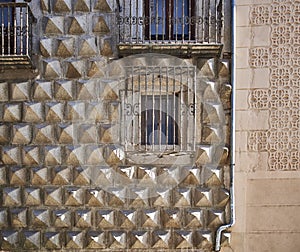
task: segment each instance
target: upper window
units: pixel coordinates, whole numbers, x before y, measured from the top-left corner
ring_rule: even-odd
[[[160,43],[164,42],[169,43],[212,43],[214,44],[221,43],[222,32],[223,0],[204,0],[206,1],[192,0],[123,0],[120,2],[119,15],[117,20],[119,27],[119,40],[120,44],[127,43]]]
[[[0,56],[28,56],[30,47],[30,27],[31,29],[30,14],[28,4],[21,1],[4,0],[0,0],[0,20],[1,24],[0,33]]]

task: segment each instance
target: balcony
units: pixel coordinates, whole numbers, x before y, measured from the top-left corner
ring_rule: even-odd
[[[126,0],[120,1],[119,12],[117,18],[117,22],[119,33],[118,47],[120,55],[125,56],[130,54],[151,52],[164,53],[170,54],[182,57],[187,57],[203,55],[210,56],[220,55],[221,51],[225,51],[230,52],[230,29],[231,17],[230,1],[226,0]]]
[[[4,3],[0,3],[0,18],[1,22],[0,33],[0,69],[31,68],[31,41],[32,25],[33,17],[30,11],[29,7],[27,3],[21,3],[8,2]]]

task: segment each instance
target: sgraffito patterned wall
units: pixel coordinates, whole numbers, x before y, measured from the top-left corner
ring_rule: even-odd
[[[255,5],[251,8],[250,19],[251,26],[263,27],[270,26],[270,34],[264,34],[270,38],[270,45],[263,47],[253,47],[249,49],[249,63],[251,68],[269,68],[269,88],[263,88],[250,91],[249,103],[252,110],[269,110],[269,130],[255,131],[249,132],[248,137],[248,150],[258,152],[268,152],[268,170],[272,171],[283,170],[299,170],[300,146],[300,133],[299,128],[300,120],[300,88],[300,57],[300,1],[278,1],[274,0],[271,4],[259,5]]]

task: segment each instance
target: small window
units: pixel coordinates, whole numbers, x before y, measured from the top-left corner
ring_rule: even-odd
[[[125,147],[125,151],[144,152],[177,152],[194,151],[196,142],[196,114],[195,110],[196,106],[196,70],[195,66],[175,66],[163,67],[156,66],[152,67],[128,67],[124,89],[120,91],[122,105],[121,106],[121,142]]]

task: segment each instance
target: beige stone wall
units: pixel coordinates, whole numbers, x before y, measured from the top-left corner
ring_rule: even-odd
[[[259,0],[236,0],[236,7],[236,166],[235,176],[236,214],[236,223],[233,228],[232,247],[234,251],[257,252],[267,251],[278,252],[298,251],[300,244],[300,221],[299,214],[300,206],[299,185],[300,181],[299,162],[299,89],[300,85],[299,74],[300,70],[299,59],[300,46],[299,35],[300,30],[299,21],[300,1]]]

